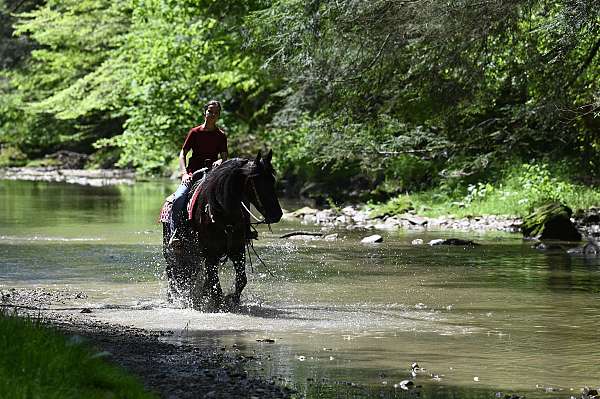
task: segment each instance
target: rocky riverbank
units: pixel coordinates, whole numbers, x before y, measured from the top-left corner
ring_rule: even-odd
[[[135,174],[132,170],[109,169],[96,169],[92,170],[82,169],[66,169],[54,167],[17,167],[0,169],[0,179],[13,180],[43,181],[48,182],[61,182],[84,185],[95,186],[103,186],[119,184],[133,184],[135,181]]]
[[[258,368],[256,361],[232,349],[220,348],[199,348],[188,344],[176,345],[165,342],[160,338],[174,334],[168,331],[153,331],[100,322],[91,317],[89,309],[68,308],[68,304],[74,299],[87,297],[84,292],[57,291],[18,289],[0,290],[0,309],[10,314],[40,318],[51,328],[55,328],[64,334],[73,342],[81,342],[92,347],[107,360],[123,367],[140,379],[148,390],[157,393],[162,398],[184,399],[189,398],[287,398],[295,394],[293,390],[274,381],[253,376],[247,371]]]
[[[515,233],[520,233],[522,220],[516,217],[499,215],[490,215],[465,218],[458,218],[451,215],[436,217],[427,217],[409,213],[398,215],[378,217],[372,217],[366,208],[358,206],[347,206],[339,210],[329,209],[320,210],[308,207],[304,207],[285,214],[285,218],[300,220],[302,224],[315,225],[331,228],[344,228],[348,230],[395,230],[399,229],[412,230],[449,230],[472,231],[501,231]],[[585,238],[598,240],[600,236],[600,208],[592,208],[584,212],[580,212],[573,217],[572,221]]]
[[[484,216],[469,218],[457,218],[451,215],[437,218],[427,217],[409,213],[399,215],[379,217],[371,217],[369,211],[357,206],[348,206],[336,211],[332,209],[319,210],[307,207],[302,208],[286,214],[289,219],[298,219],[304,224],[314,224],[326,227],[341,227],[351,230],[359,229],[368,230],[387,230],[404,229],[423,230],[427,229],[436,230],[490,230],[512,232],[519,232],[521,219],[507,216]]]

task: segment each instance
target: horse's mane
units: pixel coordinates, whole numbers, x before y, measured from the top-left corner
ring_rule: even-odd
[[[211,170],[205,177],[201,185],[200,191],[205,203],[208,203],[216,222],[220,217],[230,213],[238,213],[240,210],[240,202],[242,198],[245,179],[251,172],[254,163],[247,159],[239,158],[233,158],[224,162],[219,166]]]

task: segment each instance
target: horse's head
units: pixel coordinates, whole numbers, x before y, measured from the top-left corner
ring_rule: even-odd
[[[264,216],[266,223],[277,223],[281,218],[283,213],[278,200],[275,189],[275,171],[271,164],[272,154],[270,150],[265,157],[261,157],[260,150],[254,162],[249,176],[250,182],[254,189],[250,189],[249,196],[250,201],[259,211]]]

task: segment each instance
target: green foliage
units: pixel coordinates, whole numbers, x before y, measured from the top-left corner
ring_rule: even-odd
[[[36,44],[25,64],[5,74],[6,83],[0,86],[2,115],[0,119],[0,142],[11,143],[18,146],[29,155],[34,157],[61,149],[90,150],[92,142],[102,135],[113,135],[119,132],[118,126],[107,129],[115,119],[122,115],[123,95],[129,82],[127,68],[127,61],[122,54],[122,48],[127,39],[129,7],[127,1],[112,2],[96,0],[78,1],[57,1],[53,0],[36,9],[19,14],[15,27],[15,34]]]
[[[250,9],[259,5],[250,2],[229,3],[224,9],[216,6],[216,2],[208,1],[199,6],[193,2],[178,2],[166,3],[156,0],[139,0],[135,4],[132,20],[132,32],[128,44],[131,50],[129,55],[133,78],[128,94],[129,104],[127,111],[128,117],[123,135],[97,142],[97,147],[114,146],[122,149],[119,165],[131,165],[145,172],[160,171],[176,156],[189,129],[202,121],[202,105],[212,99],[220,99],[224,105],[220,123],[228,133],[231,147],[235,150],[236,144],[245,140],[244,135],[256,134],[259,118],[264,117],[265,109],[268,105],[264,100],[272,84],[258,69],[258,64],[253,56],[242,51],[243,40],[242,33],[236,26]]]
[[[585,209],[600,205],[600,190],[569,181],[567,172],[558,168],[553,168],[543,163],[517,165],[509,170],[496,181],[482,181],[467,185],[466,189],[457,189],[450,191],[441,186],[435,189],[396,197],[384,204],[374,205],[374,214],[391,214],[404,213],[410,207],[401,204],[410,204],[418,213],[429,216],[435,216],[451,214],[458,216],[501,215],[523,216],[528,215],[532,210],[541,204],[552,202],[560,202],[573,209]]]
[[[315,148],[314,160],[321,163],[342,162],[345,157],[358,158],[363,166],[371,164],[374,156],[386,161],[404,153],[414,154],[431,163],[431,169],[461,175],[485,174],[486,170],[515,157],[526,159],[532,156],[569,157],[580,162],[585,171],[598,170],[600,157],[597,140],[599,123],[591,110],[597,110],[599,94],[598,81],[599,3],[589,0],[534,3],[527,1],[503,2],[439,2],[417,3],[382,0],[367,2],[303,2],[296,0],[281,0],[251,16],[250,25],[255,36],[254,47],[263,52],[272,71],[285,75],[293,89],[279,113],[279,119],[305,111],[322,121],[320,129],[325,146]],[[296,126],[296,119],[288,118],[288,126]]]
[[[313,173],[315,168],[313,155],[316,144],[313,137],[316,127],[307,115],[303,115],[297,123],[295,128],[273,127],[266,130],[263,136],[266,145],[273,150],[274,155],[273,164],[276,170],[291,172],[293,174],[308,177]]]
[[[591,178],[600,172],[600,4],[597,0],[419,2],[371,1],[337,1],[263,0],[219,2],[215,0],[82,0],[50,0],[35,8],[36,0],[13,17],[7,10],[18,5],[16,0],[1,0],[0,19],[13,25],[1,31],[0,54],[14,48],[16,57],[0,66],[0,143],[15,147],[31,158],[61,149],[119,154],[118,165],[151,174],[170,168],[189,129],[202,121],[202,104],[216,98],[225,104],[220,123],[227,131],[232,155],[250,156],[265,145],[274,149],[274,162],[285,180],[301,187],[312,181],[336,189],[341,186],[370,193],[371,198],[383,199],[400,193],[432,189],[440,203],[449,198],[472,209],[484,200],[506,195],[492,180],[508,162],[529,163],[533,159],[576,164],[576,174]],[[522,185],[531,182],[531,192],[521,200],[576,197],[567,186],[549,189],[556,181],[543,181],[543,170],[524,171]]]
[[[0,385],[3,397],[13,398],[154,398],[155,396],[144,391],[142,384],[116,367],[107,363],[100,354],[92,352],[73,339],[69,340],[55,331],[45,328],[39,320],[26,318],[24,319],[0,313]]]
[[[486,197],[488,198],[494,193],[495,189],[490,183],[482,183],[480,182],[476,184],[470,184],[467,188],[468,194],[464,199],[464,203],[468,205],[475,201],[483,201]]]
[[[521,173],[516,176],[518,184],[522,186],[527,195],[524,199],[529,204],[533,205],[537,203],[548,202],[561,202],[566,200],[568,196],[572,196],[577,188],[574,185],[561,180],[557,177],[553,176],[546,164],[522,164]]]
[[[5,146],[0,148],[0,167],[21,166],[25,164],[27,160],[26,156],[21,150],[16,147],[12,146]]]
[[[394,198],[379,206],[372,204],[368,206],[372,209],[369,216],[374,217],[378,217],[389,216],[393,215],[402,214],[414,209],[410,196],[406,195],[401,195]]]

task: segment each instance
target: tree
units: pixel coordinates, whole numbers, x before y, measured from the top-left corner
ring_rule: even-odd
[[[340,162],[340,158],[361,163],[366,174],[377,168],[381,174],[403,175],[392,169],[398,157],[425,160],[433,173],[445,172],[444,176],[478,174],[511,158],[545,157],[579,159],[582,151],[588,154],[583,166],[587,169],[600,167],[598,147],[589,135],[598,135],[598,124],[583,123],[591,116],[598,103],[598,3],[590,0],[537,2],[525,0],[440,2],[375,0],[370,2],[339,1],[334,2],[283,0],[273,2],[272,7],[256,13],[251,22],[256,38],[253,46],[262,52],[273,71],[290,76],[293,89],[278,119],[283,129],[298,129],[296,118],[288,116],[304,112],[317,128],[301,129],[307,134],[299,140],[318,144],[310,147],[312,160],[323,165]]]

